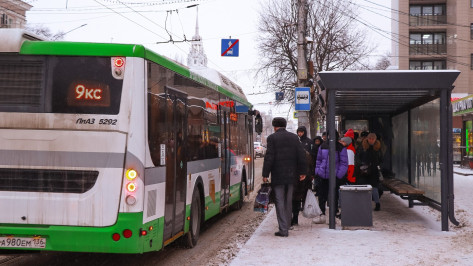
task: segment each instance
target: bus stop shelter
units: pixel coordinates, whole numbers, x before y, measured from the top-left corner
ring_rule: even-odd
[[[437,209],[441,212],[441,225],[442,231],[448,231],[448,221],[458,225],[454,215],[453,164],[452,131],[452,114],[451,95],[453,84],[460,72],[455,70],[435,70],[433,71],[341,71],[319,72],[317,85],[319,90],[325,93],[326,109],[326,121],[329,137],[330,160],[329,203],[330,208],[329,217],[329,228],[335,229],[335,142],[336,116],[341,117],[340,122],[342,126],[351,121],[367,121],[369,125],[369,130],[380,135],[386,146],[383,156],[382,174],[390,175],[424,191],[423,203]]]

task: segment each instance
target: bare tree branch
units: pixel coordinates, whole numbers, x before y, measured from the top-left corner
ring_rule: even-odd
[[[34,26],[30,25],[26,25],[24,29],[35,34],[39,36],[45,37],[46,39],[55,40],[62,40],[64,37],[64,32],[60,31],[55,34],[53,34],[49,28],[43,25],[38,25]]]
[[[366,42],[366,32],[360,29],[357,20],[356,7],[349,1],[339,0],[308,0],[308,22],[306,36],[312,39],[313,43],[307,45],[306,53],[308,60],[313,61],[316,72],[338,70],[367,69],[367,55],[373,50]],[[268,86],[268,90],[285,92],[285,101],[294,102],[294,88],[297,84],[297,19],[298,15],[297,0],[271,0],[264,3],[260,12],[258,29],[260,33],[258,40],[258,47],[261,59],[257,73]],[[311,116],[314,117],[317,110],[318,99],[313,94]]]

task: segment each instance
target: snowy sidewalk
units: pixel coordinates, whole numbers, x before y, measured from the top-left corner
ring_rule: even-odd
[[[299,219],[300,225],[289,232],[289,237],[285,238],[273,236],[278,229],[274,207],[252,236],[242,248],[230,265],[340,265],[473,265],[473,230],[471,226],[473,219],[473,204],[470,196],[473,189],[473,176],[455,175],[455,216],[462,226],[456,227],[450,223],[450,232],[441,232],[440,212],[425,206],[416,206],[410,209],[407,205],[407,201],[402,199],[398,196],[385,192],[381,199],[381,211],[373,213],[373,226],[363,230],[342,230],[339,218],[335,230],[329,229],[327,224],[312,224],[310,219],[306,219],[301,214]]]
[[[454,168],[454,172],[455,174],[464,175],[469,175],[473,176],[473,169],[472,169],[468,167],[460,167],[459,165],[455,165]]]

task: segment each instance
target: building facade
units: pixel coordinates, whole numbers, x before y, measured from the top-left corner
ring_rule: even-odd
[[[0,28],[24,28],[26,24],[26,11],[30,10],[32,6],[22,1],[16,0],[2,0],[0,3]]]
[[[453,69],[460,70],[461,74],[454,84],[455,87],[453,93],[462,97],[473,93],[473,81],[472,77],[473,65],[473,0],[392,0],[392,64],[398,66],[400,70],[420,70]]]

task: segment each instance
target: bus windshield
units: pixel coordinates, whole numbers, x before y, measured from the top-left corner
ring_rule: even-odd
[[[0,111],[9,112],[52,113],[106,114],[118,114],[120,105],[123,79],[112,74],[112,68],[113,60],[109,57],[52,56],[38,56],[10,55],[2,54],[0,58],[0,77],[2,81],[0,85]]]

